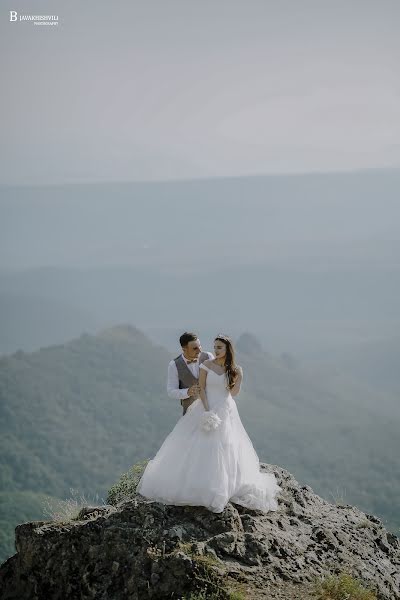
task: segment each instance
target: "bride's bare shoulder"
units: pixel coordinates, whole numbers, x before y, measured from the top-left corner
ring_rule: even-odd
[[[213,359],[207,359],[202,363],[207,366],[211,365],[214,361]]]

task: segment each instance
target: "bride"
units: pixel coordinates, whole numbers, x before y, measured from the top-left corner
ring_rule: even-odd
[[[203,506],[215,513],[222,513],[228,501],[265,512],[279,510],[276,496],[282,492],[273,474],[260,471],[258,456],[240,418],[234,396],[238,396],[243,378],[243,370],[235,361],[235,353],[231,338],[221,334],[214,339],[215,359],[206,360],[200,366],[199,376],[200,396],[189,407],[166,438],[154,458],[148,462],[136,490],[144,497],[170,505],[188,505]]]

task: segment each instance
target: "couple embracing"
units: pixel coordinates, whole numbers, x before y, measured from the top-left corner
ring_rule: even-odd
[[[272,473],[261,472],[258,456],[240,418],[234,397],[239,394],[243,378],[243,369],[235,362],[235,352],[231,337],[219,333],[214,340],[214,353],[203,352],[197,334],[186,332],[180,336],[182,353],[169,363],[167,388],[168,396],[181,402],[183,413],[172,430],[167,436],[154,458],[149,461],[137,487],[137,492],[148,499],[171,505],[183,505],[202,506],[215,513],[221,513],[228,502],[267,512],[278,509],[277,495],[282,491]]]

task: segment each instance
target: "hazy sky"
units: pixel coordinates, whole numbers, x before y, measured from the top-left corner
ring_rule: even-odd
[[[399,0],[228,0],[146,0],[42,2],[29,0],[2,4],[0,24],[1,113],[0,183],[41,183],[82,181],[171,179],[261,173],[344,170],[367,167],[400,166],[400,43],[398,33],[400,6]],[[17,10],[19,14],[54,14],[59,16],[59,26],[40,26],[30,22],[9,22],[9,10]]]

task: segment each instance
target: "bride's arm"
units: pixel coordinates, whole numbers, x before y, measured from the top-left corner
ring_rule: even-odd
[[[236,396],[239,394],[241,387],[241,386],[243,379],[243,371],[242,367],[238,366],[239,372],[238,378],[237,379],[233,387],[230,391],[230,392],[232,396]]]
[[[200,397],[201,399],[203,404],[206,411],[209,411],[208,401],[206,395],[206,390],[205,392],[206,385],[207,371],[204,369],[200,368],[199,371],[199,377]]]

